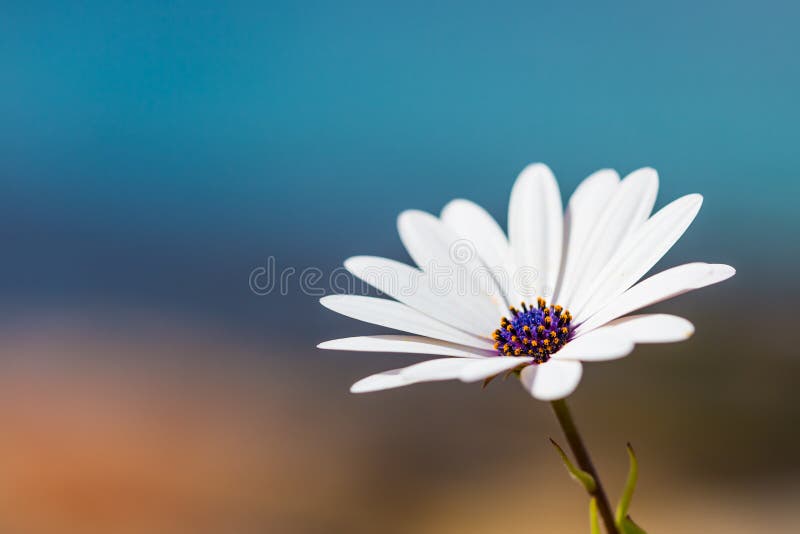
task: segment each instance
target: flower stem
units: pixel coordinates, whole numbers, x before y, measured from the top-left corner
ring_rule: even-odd
[[[596,488],[592,495],[596,498],[599,511],[608,534],[619,534],[615,522],[610,503],[601,482],[598,474],[591,460],[588,452],[580,436],[565,399],[550,402],[578,464],[581,469],[589,473],[595,480]]]

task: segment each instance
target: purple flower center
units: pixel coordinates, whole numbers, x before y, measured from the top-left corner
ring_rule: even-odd
[[[529,356],[534,358],[536,363],[543,363],[549,360],[550,356],[566,344],[570,338],[572,332],[571,323],[572,317],[569,311],[558,305],[548,306],[544,299],[538,298],[537,307],[528,307],[525,302],[521,303],[521,311],[512,306],[510,310],[510,319],[505,317],[501,319],[500,328],[493,333],[492,337],[495,341],[494,346],[500,356]]]

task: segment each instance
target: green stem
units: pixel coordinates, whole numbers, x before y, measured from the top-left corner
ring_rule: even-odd
[[[550,402],[580,468],[592,475],[596,483],[596,488],[592,495],[596,498],[599,511],[608,534],[618,534],[609,500],[604,490],[598,474],[591,460],[588,452],[580,436],[565,399]]]

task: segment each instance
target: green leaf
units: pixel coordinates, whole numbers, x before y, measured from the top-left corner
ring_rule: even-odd
[[[600,530],[597,505],[596,498],[592,497],[590,501],[590,534],[600,534]]]
[[[628,442],[627,447],[630,465],[626,483],[621,497],[616,510],[615,521],[621,529],[623,524],[628,517],[628,511],[636,485],[638,476],[638,463],[632,447]]]
[[[643,529],[634,523],[630,516],[626,516],[619,525],[619,530],[620,528],[622,534],[647,534]]]
[[[549,439],[560,456],[568,471],[573,478],[582,485],[589,494],[593,494],[596,489],[596,483],[593,477],[589,473],[574,466],[562,448],[551,438]]]

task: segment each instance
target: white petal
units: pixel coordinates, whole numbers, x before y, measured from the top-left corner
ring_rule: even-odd
[[[551,297],[554,292],[561,260],[563,229],[563,217],[560,193],[554,176],[546,165],[538,163],[527,166],[519,176],[512,189],[509,207],[509,236],[518,269],[534,269],[538,274],[533,287],[516,287],[517,291],[530,300],[538,296]]]
[[[598,276],[590,297],[585,306],[570,310],[578,322],[590,316],[634,284],[658,262],[683,234],[696,216],[702,203],[702,195],[692,194],[677,199],[660,210],[635,232],[617,252]]]
[[[498,374],[515,368],[523,364],[531,362],[534,358],[524,357],[504,357],[499,356],[491,358],[486,358],[479,361],[474,360],[470,365],[463,368],[459,377],[462,382],[473,382],[482,380]]]
[[[634,342],[619,334],[610,328],[601,328],[571,340],[560,350],[553,355],[552,359],[561,360],[604,361],[616,359],[626,356],[634,349]]]
[[[650,168],[643,168],[629,174],[619,185],[612,196],[604,206],[602,214],[598,217],[578,259],[578,271],[575,278],[575,290],[564,298],[559,297],[559,303],[574,313],[589,299],[596,278],[627,238],[646,221],[652,210],[658,190],[658,176],[655,170]]]
[[[401,213],[398,219],[398,229],[401,240],[416,264],[438,282],[435,286],[436,291],[448,291],[461,298],[464,306],[469,306],[488,319],[496,322],[499,315],[505,311],[505,301],[491,274],[478,257],[474,246],[462,239],[439,219],[428,213],[417,210],[408,210]]]
[[[564,361],[552,359],[545,363],[538,365],[531,365],[523,369],[520,376],[523,387],[535,398],[545,401],[551,401],[567,397],[576,389],[582,375],[582,364],[577,361],[564,360]]]
[[[613,169],[601,169],[583,180],[573,193],[569,201],[564,220],[566,246],[562,263],[562,269],[554,302],[566,302],[570,299],[576,280],[576,274],[580,269],[579,261],[581,253],[585,250],[587,241],[609,199],[617,189],[619,182],[619,175]]]
[[[495,351],[483,350],[425,337],[401,335],[377,335],[373,336],[364,336],[345,338],[328,341],[319,344],[318,348],[324,349],[375,352],[384,352],[418,354],[427,354],[468,358],[484,358],[497,356]]]
[[[460,239],[466,240],[473,245],[480,260],[494,275],[496,280],[506,297],[505,305],[509,305],[518,301],[519,297],[511,292],[510,247],[505,234],[493,217],[480,206],[470,201],[463,199],[456,199],[447,204],[442,210],[441,219]]]
[[[362,379],[353,384],[350,389],[350,393],[365,393],[395,388],[403,386],[409,385],[400,374],[401,369],[386,371],[369,376]]]
[[[400,373],[404,380],[410,383],[456,379],[460,377],[462,371],[474,362],[474,360],[462,358],[442,358],[421,362],[402,369]]]
[[[482,339],[449,326],[417,311],[401,303],[389,300],[355,295],[333,295],[324,297],[320,301],[322,305],[336,312],[354,319],[410,333],[483,349],[491,349],[491,341],[487,338]]]
[[[687,340],[694,332],[694,327],[691,322],[681,317],[665,314],[641,314],[643,315],[628,316],[613,321],[602,329],[611,328],[616,333],[636,343],[666,343]]]
[[[492,267],[502,266],[508,260],[509,248],[508,241],[503,231],[493,217],[481,207],[473,202],[463,199],[455,199],[447,204],[443,209],[441,215],[441,220],[461,238],[466,239],[473,243],[479,256],[487,266]]]
[[[735,273],[735,269],[727,265],[702,263],[686,264],[668,269],[652,276],[637,284],[612,301],[597,313],[576,327],[576,334],[588,332],[617,318],[639,309],[693,290],[717,283],[732,277]]]
[[[349,272],[393,298],[427,315],[465,331],[482,336],[496,328],[497,319],[492,319],[465,305],[462,299],[450,288],[444,287],[438,288],[432,283],[428,274],[405,264],[390,259],[368,256],[355,256],[343,262]]]

